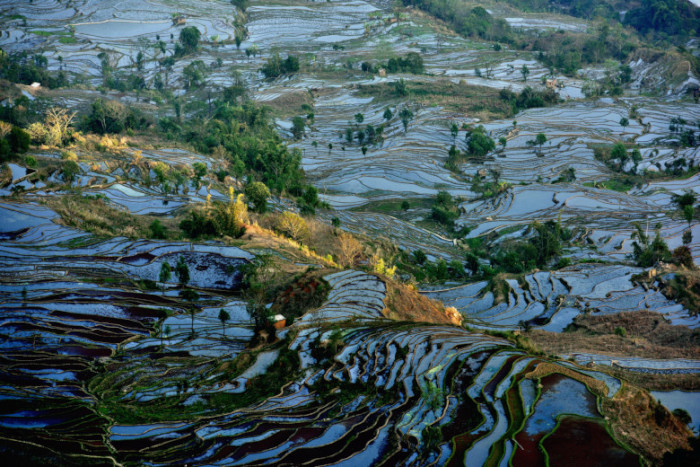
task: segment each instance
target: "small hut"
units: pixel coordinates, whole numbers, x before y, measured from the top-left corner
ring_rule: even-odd
[[[286,327],[286,319],[283,315],[279,314],[276,314],[272,319],[273,324],[274,328],[278,330],[283,329]]]
[[[175,26],[185,25],[186,23],[186,19],[184,15],[178,14],[177,16],[173,17],[173,19],[172,21]]]

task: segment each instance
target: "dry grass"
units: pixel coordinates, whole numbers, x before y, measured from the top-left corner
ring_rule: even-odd
[[[323,259],[324,264],[335,267],[339,264],[344,267],[352,267],[371,255],[373,251],[368,238],[363,236],[349,233],[322,222],[313,217],[305,217],[308,233],[301,241],[314,256]],[[275,233],[281,213],[267,213],[262,215],[253,213],[253,219],[258,223],[259,227],[269,233],[265,235],[272,235],[284,240],[284,242],[291,243],[286,237]],[[329,254],[333,261],[328,261]],[[290,241],[296,245],[299,243]]]
[[[619,379],[625,380],[631,384],[649,390],[669,391],[671,390],[700,391],[700,374],[677,374],[645,373],[623,369],[616,367],[593,365],[592,368],[598,371],[607,373]]]
[[[318,264],[325,267],[333,268],[338,267],[333,261],[314,252],[306,246],[284,236],[276,233],[272,230],[254,222],[246,226],[246,231],[244,235],[238,239],[223,238],[226,241],[250,249],[269,249],[279,251],[286,257],[292,261]],[[298,271],[305,268],[291,264],[287,265],[287,262],[281,262],[279,266],[286,270],[293,271]],[[274,219],[274,215],[265,217],[269,221]]]
[[[264,104],[272,109],[273,109],[275,116],[287,116],[306,115],[306,113],[302,111],[301,107],[303,104],[307,104],[313,107],[313,97],[308,91],[304,90],[287,92],[275,99],[265,102]]]
[[[425,81],[419,80],[405,81],[411,100],[427,107],[439,106],[451,111],[462,114],[467,118],[477,117],[484,121],[512,116],[512,108],[510,104],[499,97],[499,90],[485,87],[469,85],[464,82],[455,83],[447,79],[434,79]],[[393,100],[397,99],[393,83],[383,83],[373,85],[359,86],[359,95],[373,96],[381,100]]]
[[[137,216],[111,206],[102,199],[77,195],[67,195],[60,197],[50,197],[45,200],[46,204],[60,216],[58,223],[83,230],[103,237],[124,236],[134,239],[139,238],[147,238],[151,237],[149,226],[157,218],[152,216]],[[158,218],[165,227],[168,238],[176,238],[180,235],[176,220],[171,218]]]
[[[657,463],[662,458],[664,453],[680,448],[688,448],[688,437],[693,436],[688,428],[662,405],[657,402],[648,392],[624,383],[613,399],[602,399],[601,409],[612,429],[615,436],[639,452],[647,459]]]
[[[446,308],[439,302],[430,299],[418,293],[418,291],[411,287],[386,278],[384,280],[387,287],[387,291],[383,313],[387,318],[399,321],[407,321],[440,324],[444,324],[460,326],[462,323],[462,315],[455,309],[450,307]]]
[[[613,356],[633,356],[645,358],[700,358],[700,333],[683,326],[669,325],[661,314],[649,311],[635,311],[603,316],[580,315],[575,318],[572,326],[575,330],[563,334],[537,330],[526,333],[546,354],[565,354],[573,352],[581,352],[602,353]],[[615,334],[616,327],[626,330],[626,338]]]

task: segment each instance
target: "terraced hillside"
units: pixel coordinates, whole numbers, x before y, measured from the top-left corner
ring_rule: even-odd
[[[263,0],[35,1],[0,1],[0,347],[0,453],[9,465],[670,465],[695,463],[700,401],[698,169],[700,161],[699,48],[697,37],[639,32],[616,18],[521,10],[521,1],[453,2],[465,14],[455,19],[424,2]],[[554,60],[573,43],[583,51],[574,68]]]

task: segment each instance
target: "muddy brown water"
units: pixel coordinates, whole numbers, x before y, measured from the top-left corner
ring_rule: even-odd
[[[561,466],[572,467],[576,466],[587,467],[605,466],[628,467],[639,467],[639,458],[635,455],[628,452],[614,442],[601,422],[592,420],[587,420],[571,416],[564,416],[555,432],[544,441],[543,445],[549,456],[549,465],[554,467]]]

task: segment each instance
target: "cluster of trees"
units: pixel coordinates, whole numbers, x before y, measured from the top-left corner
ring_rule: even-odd
[[[497,170],[490,170],[491,179],[488,180],[477,173],[472,176],[472,184],[470,188],[472,192],[480,194],[480,198],[489,198],[497,196],[511,188],[512,184],[506,182],[500,181],[500,172]]]
[[[649,0],[641,2],[621,2],[617,10],[610,2],[603,0],[507,0],[512,4],[525,11],[556,11],[560,13],[587,19],[602,18],[615,22],[620,22],[619,10],[626,10],[622,23],[633,27],[643,34],[651,32],[661,35],[685,37],[697,33],[697,26],[700,19],[700,9],[687,0]]]
[[[266,78],[275,78],[281,75],[294,73],[300,70],[299,58],[290,54],[283,60],[278,53],[273,53],[260,70]]]
[[[432,219],[441,224],[451,231],[454,227],[454,222],[459,216],[459,211],[454,199],[450,193],[446,191],[440,191],[437,196],[435,201],[431,209],[431,215]]]
[[[66,86],[70,83],[65,74],[62,70],[55,73],[47,71],[48,60],[45,56],[38,54],[30,55],[26,52],[8,54],[0,49],[0,77],[15,83],[30,84],[34,82],[38,82],[47,87],[52,89]]]
[[[387,62],[385,68],[388,73],[397,73],[401,72],[405,73],[422,74],[425,70],[422,57],[417,52],[408,52],[405,56],[396,58],[390,58]]]
[[[304,188],[304,174],[301,168],[301,151],[297,149],[289,149],[283,142],[272,124],[267,108],[248,102],[238,106],[222,99],[212,102],[213,110],[212,117],[207,119],[205,115],[195,115],[183,122],[170,118],[164,118],[159,121],[159,126],[170,138],[177,139],[191,144],[200,152],[210,154],[216,150],[224,155],[229,163],[229,167],[224,175],[229,174],[239,177],[249,175],[254,179],[262,182],[273,191],[280,192]]]
[[[373,125],[369,124],[363,129],[358,126],[364,122],[364,118],[363,114],[359,113],[354,116],[356,124],[354,130],[351,126],[347,128],[344,135],[347,143],[351,144],[355,138],[359,144],[362,145],[363,153],[366,153],[367,147],[366,145],[372,145],[382,141],[385,126],[382,124],[375,128]],[[388,108],[385,112],[385,118],[387,110],[390,115],[387,120],[391,119],[394,115]]]
[[[545,107],[557,104],[560,100],[559,96],[554,90],[549,88],[542,90],[535,90],[528,86],[519,93],[514,92],[510,89],[504,88],[499,91],[499,95],[500,99],[511,104],[514,114],[525,109],[540,107]]]
[[[617,171],[622,172],[628,161],[632,160],[636,166],[642,159],[641,152],[636,147],[629,151],[625,144],[621,142],[618,142],[613,145],[597,146],[594,150],[594,157],[604,163],[610,168]]]
[[[202,237],[212,237],[229,236],[235,238],[242,236],[245,232],[245,225],[248,221],[247,207],[243,199],[243,195],[239,195],[236,200],[228,203],[218,202],[214,202],[212,207],[207,206],[203,209],[195,209],[191,211],[189,216],[180,222],[179,227],[186,233],[189,238],[194,239]]]
[[[690,190],[686,190],[683,194],[675,194],[672,196],[672,200],[688,224],[688,229],[683,233],[682,240],[684,245],[689,245],[692,241],[692,236],[691,225],[695,215],[695,205],[697,201],[697,197],[696,193]]]
[[[614,96],[621,96],[623,93],[623,88],[631,79],[631,68],[627,65],[621,65],[616,73],[611,70],[607,70],[604,77],[594,80],[590,80],[585,82],[582,88],[583,94],[587,97],[591,97],[607,95]]]
[[[103,86],[109,89],[114,89],[123,92],[135,90],[136,91],[147,89],[147,84],[144,78],[140,73],[122,72],[117,71],[112,63],[112,58],[107,52],[101,52],[97,55],[101,62],[101,69],[103,82]]]
[[[87,132],[91,132],[99,134],[116,134],[128,130],[144,130],[154,122],[137,108],[132,106],[127,107],[120,102],[98,98],[91,104],[90,113],[83,116],[80,124],[82,129]]]
[[[402,270],[412,273],[418,282],[427,281],[431,282],[438,281],[466,279],[469,275],[465,269],[464,264],[457,260],[452,260],[448,262],[444,259],[440,258],[435,261],[428,261],[427,255],[421,250],[416,250],[409,254],[404,254],[403,260],[398,263],[398,267]]]
[[[482,125],[466,128],[465,140],[466,146],[463,152],[458,149],[454,143],[448,151],[448,158],[445,166],[451,170],[458,170],[458,164],[467,159],[483,159],[489,151],[494,150],[496,146],[494,140],[486,133],[486,129]],[[454,137],[457,133],[454,126],[451,131]]]
[[[454,260],[447,262],[441,258],[431,263],[423,250],[417,250],[409,254],[403,253],[401,260],[396,263],[402,272],[412,274],[417,280],[442,281],[449,279],[461,279],[478,277],[482,279],[489,279],[501,273],[523,274],[538,268],[561,267],[568,261],[555,261],[562,253],[563,245],[571,239],[572,233],[561,225],[561,221],[548,221],[544,223],[534,222],[528,226],[524,234],[530,238],[519,240],[505,240],[498,245],[487,248],[484,236],[465,240],[469,248],[463,261]]]
[[[402,0],[405,6],[413,6],[426,11],[449,24],[458,33],[465,36],[477,37],[488,40],[492,40],[506,43],[511,41],[511,29],[505,20],[494,18],[482,7],[469,8],[466,3],[458,2],[451,0]]]
[[[409,52],[402,57],[391,57],[385,64],[381,65],[387,73],[404,73],[421,74],[425,71],[423,59],[417,52]],[[361,67],[362,71],[373,73],[377,73],[380,67],[367,62],[362,62]]]
[[[529,226],[529,230],[532,235],[528,240],[511,240],[503,242],[499,247],[497,253],[491,258],[492,266],[509,273],[525,273],[537,268],[544,268],[549,266],[553,259],[561,255],[562,249],[562,242],[568,241],[571,237],[571,233],[567,228],[562,228],[561,223],[550,220],[544,223],[534,222]]]
[[[672,118],[669,125],[669,129],[671,132],[672,137],[676,138],[681,146],[688,147],[693,147],[700,143],[700,139],[695,134],[695,130],[694,126],[680,116]],[[697,128],[700,129],[700,120],[697,123]]]
[[[330,209],[330,205],[328,203],[321,201],[318,197],[318,189],[311,185],[307,185],[304,189],[300,188],[296,188],[290,191],[290,194],[297,195],[296,201],[302,215],[313,215],[316,213],[316,209],[321,208]]]

